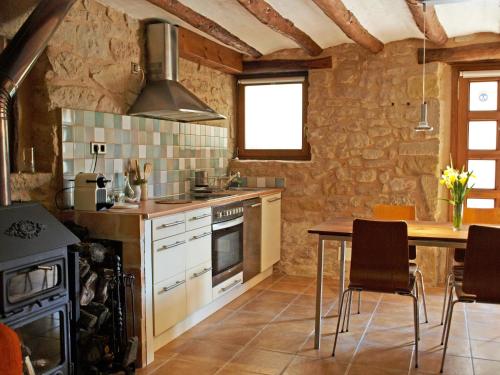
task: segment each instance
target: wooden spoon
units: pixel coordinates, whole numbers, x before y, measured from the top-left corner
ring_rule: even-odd
[[[144,168],[144,179],[147,181],[152,171],[153,167],[151,163],[145,163]]]

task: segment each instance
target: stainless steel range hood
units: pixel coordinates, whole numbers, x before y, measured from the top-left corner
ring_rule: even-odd
[[[178,82],[178,42],[177,27],[167,23],[156,23],[147,25],[147,59],[146,68],[148,82],[129,111],[129,115],[136,115],[148,117],[187,122],[196,121],[225,119],[226,117],[216,112]]]

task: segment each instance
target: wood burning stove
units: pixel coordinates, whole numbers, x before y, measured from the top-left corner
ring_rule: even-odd
[[[79,242],[77,238],[38,203],[25,203],[0,208],[0,321],[14,329],[18,335],[22,344],[25,373],[48,374],[69,374],[71,365],[69,350],[69,305],[67,255],[67,246]]]

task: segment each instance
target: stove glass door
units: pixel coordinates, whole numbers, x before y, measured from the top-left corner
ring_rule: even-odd
[[[212,266],[213,270],[212,272],[213,276],[217,275],[225,271],[242,262],[243,258],[243,225],[241,222],[240,224],[226,228],[213,231],[212,236]]]

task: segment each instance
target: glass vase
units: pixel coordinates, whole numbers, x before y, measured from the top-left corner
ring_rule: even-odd
[[[462,226],[463,210],[463,202],[461,203],[455,203],[453,206],[453,229],[454,231],[458,231],[460,230]]]

